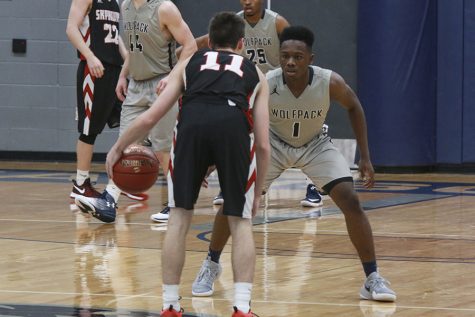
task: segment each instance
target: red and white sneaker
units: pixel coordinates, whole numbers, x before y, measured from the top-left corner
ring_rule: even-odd
[[[73,184],[73,186],[72,190],[70,194],[70,199],[74,199],[78,196],[83,196],[92,198],[96,198],[101,196],[101,193],[96,190],[92,185],[90,179],[91,178],[87,178],[82,185],[78,185],[75,180],[72,180]]]
[[[254,314],[250,309],[248,313],[245,313],[239,310],[238,309],[235,305],[233,308],[234,310],[234,314],[233,312],[232,317],[259,317],[259,316],[255,314]]]
[[[168,309],[162,310],[160,317],[182,317],[183,315],[184,310],[181,307],[180,311],[176,311],[173,307],[173,305],[170,305],[170,307]]]
[[[140,201],[144,201],[148,200],[149,196],[148,194],[144,193],[133,194],[125,192],[121,192],[121,194],[133,200]]]

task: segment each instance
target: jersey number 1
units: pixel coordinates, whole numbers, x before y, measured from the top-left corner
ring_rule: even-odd
[[[299,138],[300,134],[300,122],[294,122],[293,127],[292,136],[295,138]]]
[[[206,70],[211,70],[220,71],[223,65],[225,71],[231,71],[235,73],[242,78],[244,72],[241,70],[243,59],[243,57],[238,55],[232,55],[232,60],[230,64],[222,65],[218,63],[218,52],[213,51],[209,51],[204,54],[206,57],[206,63],[203,65],[201,65],[200,71]]]

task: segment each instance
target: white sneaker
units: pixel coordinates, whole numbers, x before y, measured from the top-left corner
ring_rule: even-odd
[[[360,290],[360,298],[362,299],[380,301],[394,302],[396,299],[396,293],[389,288],[390,282],[381,277],[378,272],[372,272],[367,278]]]
[[[165,207],[163,210],[158,213],[152,214],[150,217],[151,220],[155,222],[167,222],[169,218],[170,207]]]
[[[218,195],[215,197],[214,197],[213,201],[213,205],[222,205],[224,203],[224,199],[221,190]]]
[[[202,266],[192,286],[192,296],[211,296],[214,292],[214,282],[220,275],[222,271],[221,265],[212,261],[208,256],[203,262]]]

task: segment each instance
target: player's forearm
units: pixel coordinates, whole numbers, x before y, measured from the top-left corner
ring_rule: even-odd
[[[197,38],[196,39],[196,44],[198,49],[200,49],[207,48],[208,46],[209,35],[208,34],[201,36]]]
[[[197,50],[197,46],[195,41],[194,39],[191,41],[187,41],[181,48],[179,56],[179,61],[184,61],[194,54]]]
[[[146,112],[145,112],[135,119],[122,135],[119,138],[114,146],[119,152],[124,151],[129,145],[134,143],[147,137],[149,130],[155,125],[145,116]]]
[[[122,37],[119,37],[119,51],[122,58],[124,62],[128,57],[129,53],[122,39]]]
[[[69,40],[72,44],[86,59],[94,55],[92,51],[90,49],[86,44],[77,26],[76,25],[68,24],[66,29],[66,33],[68,37]]]
[[[271,153],[269,142],[257,145],[256,146],[256,168],[257,170],[255,186],[255,195],[260,196],[262,192],[264,184],[265,178],[270,160],[270,151]]]
[[[119,77],[127,79],[127,78],[129,74],[129,54],[127,54],[124,59],[124,60],[121,71]]]
[[[368,142],[366,121],[363,109],[360,107],[356,107],[349,111],[349,116],[355,136],[360,154],[360,157],[364,159],[370,160],[370,156]]]

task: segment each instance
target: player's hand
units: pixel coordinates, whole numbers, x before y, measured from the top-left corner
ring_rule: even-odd
[[[94,55],[91,55],[86,59],[89,70],[92,75],[97,78],[101,78],[104,74],[104,67],[100,60]]]
[[[214,165],[210,166],[209,166],[206,174],[201,186],[205,188],[208,188],[208,183],[207,179],[211,173],[215,170],[216,170],[216,166]]]
[[[109,152],[108,153],[106,159],[106,170],[109,178],[112,179],[113,179],[113,168],[115,164],[120,158],[122,156],[122,152],[117,150],[116,146],[113,146]]]
[[[374,169],[370,161],[365,159],[360,159],[358,166],[359,166],[359,171],[361,179],[363,182],[363,186],[368,189],[373,187],[375,182],[375,174]]]
[[[164,90],[168,83],[169,76],[165,76],[165,77],[161,79],[157,85],[156,90],[157,95],[158,95]]]
[[[252,210],[252,217],[254,218],[256,215],[260,205],[261,195],[255,195],[254,198]]]
[[[124,77],[119,77],[116,87],[115,91],[118,99],[123,102],[124,101],[127,94],[127,90],[128,86],[127,79]]]

